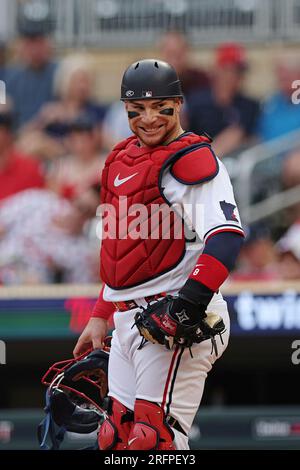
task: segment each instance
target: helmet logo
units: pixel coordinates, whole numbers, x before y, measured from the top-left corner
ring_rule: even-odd
[[[134,91],[132,90],[127,90],[126,93],[127,98],[128,97],[132,97],[134,95]]]
[[[150,91],[143,91],[142,94],[143,97],[148,97],[146,98],[151,97],[152,97],[152,91],[148,90]]]

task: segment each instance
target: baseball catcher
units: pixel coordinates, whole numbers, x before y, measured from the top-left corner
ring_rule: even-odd
[[[180,121],[183,99],[181,85],[176,72],[168,63],[155,59],[145,59],[131,64],[124,73],[121,85],[121,99],[124,103],[132,136],[116,145],[108,156],[102,173],[101,188],[102,239],[100,261],[102,288],[90,319],[74,350],[75,358],[91,347],[100,348],[107,331],[109,317],[114,314],[115,329],[113,333],[108,372],[109,403],[107,417],[99,429],[98,442],[100,450],[159,450],[188,449],[188,435],[201,400],[207,375],[226,348],[229,338],[230,324],[227,305],[222,296],[220,289],[233,267],[243,241],[243,231],[230,180],[225,167],[213,151],[211,138],[205,133],[198,135],[183,129]]]

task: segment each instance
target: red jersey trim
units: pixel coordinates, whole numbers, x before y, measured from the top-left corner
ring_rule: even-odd
[[[212,229],[207,232],[206,233],[204,237],[204,242],[206,243],[210,238],[218,233],[225,232],[232,232],[240,234],[241,236],[245,237],[245,234],[242,228],[241,227],[228,224],[224,224],[216,227]]]

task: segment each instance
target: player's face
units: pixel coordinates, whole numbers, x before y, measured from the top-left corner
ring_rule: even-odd
[[[172,99],[142,100],[125,102],[126,110],[128,114],[129,124],[132,131],[138,138],[141,144],[142,145],[151,147],[166,144],[179,136],[182,131],[180,124],[179,115],[181,104],[181,100],[177,98]]]

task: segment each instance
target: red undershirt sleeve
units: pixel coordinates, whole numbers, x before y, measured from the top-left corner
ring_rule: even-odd
[[[91,317],[96,318],[101,318],[105,320],[108,320],[111,315],[113,314],[116,309],[114,304],[111,302],[105,301],[103,297],[103,293],[105,285],[103,285],[98,298],[92,312]]]

